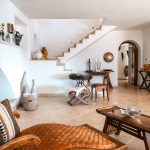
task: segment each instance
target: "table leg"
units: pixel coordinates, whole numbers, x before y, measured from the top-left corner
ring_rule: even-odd
[[[114,133],[114,132],[119,134],[120,132],[121,131],[111,125],[111,123],[112,119],[108,117],[106,117],[105,123],[103,128],[103,132],[107,134],[109,134]]]
[[[108,79],[109,87],[113,89],[113,86],[110,79],[110,76],[108,76]]]
[[[115,135],[119,135],[121,131],[121,122],[119,122],[117,126],[118,126],[117,128],[117,132],[116,130]]]
[[[115,135],[119,135],[121,131],[121,130],[118,129],[115,134]]]
[[[150,133],[144,132],[143,134],[144,138],[144,142],[146,150],[150,150]]]
[[[145,85],[146,90],[148,87],[147,82],[146,84],[146,79],[147,79],[149,75],[147,73],[145,77],[144,76],[140,71],[141,76],[143,81],[140,87],[141,90],[143,88],[144,89],[143,85],[144,86]]]
[[[150,82],[147,89],[150,93]]]
[[[109,120],[107,116],[105,122],[103,129],[103,132],[106,133],[107,133],[108,128],[109,124]]]

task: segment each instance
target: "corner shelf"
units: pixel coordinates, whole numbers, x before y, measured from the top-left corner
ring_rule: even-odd
[[[14,45],[16,44],[14,43],[15,44],[4,41],[0,40],[0,43],[11,46],[18,48],[23,46]]]

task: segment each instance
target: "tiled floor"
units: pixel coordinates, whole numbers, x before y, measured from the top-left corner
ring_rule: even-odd
[[[39,123],[64,123],[70,125],[90,124],[91,125],[96,128],[100,130],[102,130],[104,123],[105,118],[104,116],[97,113],[96,113],[95,109],[99,107],[108,105],[113,104],[117,104],[117,105],[125,108],[128,106],[137,106],[140,108],[142,108],[142,112],[148,115],[150,115],[150,94],[148,91],[144,90],[139,90],[139,88],[134,86],[128,85],[127,83],[121,82],[118,88],[114,88],[114,89],[110,91],[110,101],[104,100],[103,102],[103,99],[100,94],[96,102],[91,101],[90,105],[79,104],[71,107],[66,103],[67,99],[66,97],[39,97],[39,104],[37,110],[33,111],[25,111],[21,108],[18,109],[21,115],[21,117],[18,121],[21,128],[22,129],[24,129]],[[143,150],[145,149],[143,141],[123,132],[118,136],[112,135],[115,138],[119,140],[128,145],[129,150]]]

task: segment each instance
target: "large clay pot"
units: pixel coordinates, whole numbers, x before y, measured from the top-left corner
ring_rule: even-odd
[[[36,100],[33,95],[26,95],[28,96],[24,97],[24,101],[23,106],[24,110],[29,111],[35,110],[37,108],[38,104],[37,98]]]

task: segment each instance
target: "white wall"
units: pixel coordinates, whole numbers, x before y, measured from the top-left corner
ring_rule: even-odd
[[[47,94],[63,94],[68,90],[70,86],[73,86],[73,81],[69,80],[69,74],[72,72],[68,71],[64,71],[64,67],[62,66],[58,66],[56,65],[56,61],[38,61],[34,60],[36,61],[30,61],[28,65],[29,67],[27,73],[27,80],[29,84],[31,84],[31,80],[34,78],[36,82],[36,84],[38,88],[38,93]]]
[[[14,97],[11,98],[15,98],[19,96],[20,94],[20,88],[19,86],[22,75],[25,68],[24,61],[25,63],[25,61],[24,57],[27,52],[28,42],[27,44],[27,39],[24,32],[27,32],[25,31],[22,32],[24,34],[23,38],[23,42],[26,43],[27,47],[23,47],[11,46],[6,44],[0,43],[0,67],[8,79],[8,81],[9,81],[14,93]],[[18,27],[15,26],[16,18],[18,18],[22,21],[27,24],[28,22],[28,21],[27,17],[23,14],[8,0],[0,0],[0,8],[1,12],[0,19],[0,23],[5,23],[5,26],[7,23],[11,23],[14,24],[15,29],[17,28],[18,30]],[[5,27],[5,34],[6,32],[6,25]],[[8,90],[8,95],[10,94]],[[25,28],[24,30],[26,30]],[[23,44],[22,42],[21,44]]]
[[[101,61],[101,69],[113,69],[114,71],[115,72],[111,73],[111,79],[112,83],[114,86],[118,86],[118,49],[121,43],[127,40],[136,41],[134,42],[138,43],[142,51],[142,31],[113,31],[105,36],[105,37],[99,40],[94,44],[89,47],[77,55],[66,64],[67,68],[72,68],[74,73],[75,72],[83,71],[87,70],[86,65],[87,61],[89,58],[91,59],[99,57]],[[114,59],[112,62],[108,63],[104,62],[103,57],[104,53],[109,51],[113,53],[114,57]]]
[[[62,56],[64,51],[67,51],[68,48],[73,46],[74,44],[94,30],[92,27],[96,28],[100,27],[102,21],[99,19],[37,19],[39,20],[33,19],[30,24],[31,26],[31,42],[32,44],[31,49],[32,53],[34,51],[41,50],[42,47],[46,47],[48,52],[49,58],[55,57]],[[37,38],[35,42],[34,37],[35,33]]]
[[[8,22],[11,23],[15,23],[15,17],[16,17],[20,18],[23,22],[27,23],[28,22],[28,18],[19,10],[8,0],[0,0],[0,8],[1,12],[0,17],[1,22],[8,23]]]
[[[146,28],[143,30],[143,51],[144,49],[143,54],[143,64],[150,64],[150,27]]]
[[[31,44],[30,46],[31,41],[29,33],[29,25],[28,27],[29,22],[28,18],[21,13],[9,0],[0,0],[0,8],[1,12],[0,19],[0,23],[2,22],[6,24],[10,23],[14,24],[15,29],[19,30],[21,32],[20,33],[24,34],[23,37],[21,44],[22,47],[12,46],[8,44],[6,44],[0,43],[0,67],[6,76],[10,84],[10,89],[11,87],[13,91],[13,95],[11,91],[7,90],[8,94],[8,98],[11,93],[12,97],[12,99],[17,98],[20,96],[20,82],[24,71],[27,71],[27,81],[29,85],[30,86],[31,86],[31,82],[33,78],[35,78],[39,93],[64,93],[64,92],[67,88],[67,83],[72,84],[70,80],[68,80],[68,72],[64,72],[64,67],[60,66],[56,66],[56,62],[50,61],[30,61],[30,56]],[[24,25],[22,26],[17,26],[19,25]]]
[[[1,69],[0,70],[0,86],[1,84],[0,93],[0,101],[3,101],[1,100],[6,99],[14,97],[14,93],[7,78]]]

